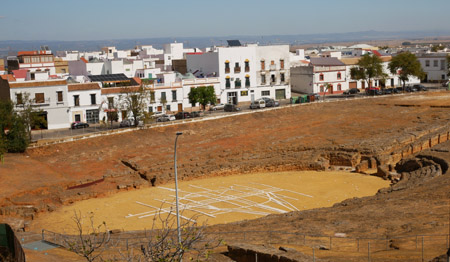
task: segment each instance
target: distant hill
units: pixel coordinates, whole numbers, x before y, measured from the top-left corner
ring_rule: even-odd
[[[450,31],[433,31],[428,31],[383,32],[377,31],[371,31],[340,33],[314,34],[288,35],[250,36],[246,35],[234,35],[218,37],[178,37],[127,39],[102,40],[90,41],[32,41],[14,40],[0,41],[0,56],[15,55],[17,51],[36,50],[40,49],[40,45],[48,45],[52,51],[74,50],[85,51],[98,51],[104,46],[115,46],[119,49],[131,49],[138,45],[152,45],[157,48],[161,48],[166,43],[170,43],[175,41],[184,43],[185,47],[194,47],[203,48],[216,45],[226,45],[226,40],[233,39],[238,39],[243,43],[258,43],[263,45],[272,44],[280,44],[280,43],[293,45],[316,44],[324,43],[341,42],[368,41],[379,40],[408,39],[419,39],[424,38],[450,36]]]

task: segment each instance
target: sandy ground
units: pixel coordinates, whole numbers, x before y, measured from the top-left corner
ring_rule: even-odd
[[[209,225],[233,222],[246,219],[254,219],[270,213],[281,213],[289,211],[310,209],[321,207],[328,207],[345,199],[372,195],[376,193],[378,189],[389,186],[389,182],[376,177],[344,172],[304,172],[262,173],[211,178],[179,183],[180,204],[184,217],[189,218],[197,215],[196,220],[201,223],[205,222]],[[59,209],[55,212],[42,214],[32,223],[32,230],[38,231],[44,229],[56,232],[75,233],[73,218],[75,211],[80,212],[85,219],[93,213],[97,225],[105,221],[109,229],[138,230],[151,228],[152,224],[154,211],[160,208],[167,210],[174,206],[174,184],[168,184],[161,187],[156,187],[119,193],[109,197],[85,200]],[[143,216],[131,216],[129,215],[141,214]]]

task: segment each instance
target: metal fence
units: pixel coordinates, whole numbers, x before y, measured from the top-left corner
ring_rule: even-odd
[[[276,247],[281,246],[294,248],[305,254],[312,256],[315,258],[340,257],[344,258],[351,257],[353,261],[389,261],[385,257],[397,257],[393,261],[399,260],[408,261],[428,261],[440,255],[445,254],[448,248],[450,248],[448,234],[402,236],[385,238],[360,238],[342,237],[322,235],[312,235],[280,231],[241,231],[239,232],[204,232],[206,238],[202,241],[209,241],[213,239],[222,240],[227,244],[240,243],[246,243],[258,245],[268,245]],[[112,234],[110,241],[105,245],[107,249],[120,247],[133,248],[138,248],[147,241],[150,236],[149,231],[136,231],[116,234]],[[67,241],[78,241],[78,237],[74,235],[65,235],[45,230],[42,230],[42,240],[62,246],[67,247]],[[176,239],[176,231],[174,230],[174,239]]]

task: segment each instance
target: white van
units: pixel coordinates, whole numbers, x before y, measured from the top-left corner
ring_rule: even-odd
[[[254,101],[250,104],[250,109],[256,109],[265,108],[265,101],[263,99],[259,99]]]

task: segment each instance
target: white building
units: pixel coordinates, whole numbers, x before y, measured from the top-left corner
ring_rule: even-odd
[[[199,77],[217,77],[220,82],[220,93],[217,94],[220,102],[236,104],[243,102],[250,102],[263,96],[278,99],[286,99],[290,98],[289,78],[290,73],[289,58],[289,45],[266,46],[247,45],[245,46],[217,47],[209,52],[189,54],[186,55],[188,72],[192,73]]]
[[[101,94],[101,89],[98,83],[85,83],[81,84],[68,84],[68,99],[70,110],[70,122],[76,122],[99,123],[100,117],[100,111],[102,99]]]
[[[325,91],[329,94],[338,94],[343,93],[344,90],[348,89],[348,74],[346,65],[338,59],[334,57],[328,57],[322,58],[311,58],[310,64],[307,66],[303,66],[291,68],[291,89],[295,92],[308,94],[309,93],[315,93],[324,94]],[[326,91],[326,84],[331,86]]]
[[[421,66],[426,75],[424,81],[427,82],[445,81],[449,79],[447,75],[448,71],[447,66],[447,62],[446,60],[448,53],[428,53],[426,54],[418,55],[418,59],[421,64]]]
[[[38,110],[42,110],[42,115],[46,120],[48,129],[68,128],[70,126],[69,117],[68,88],[66,80],[29,81],[23,82],[17,82],[0,79],[0,89],[3,89],[0,93],[5,94],[7,89],[9,90],[10,98],[16,105],[19,111],[27,96],[32,100],[33,106]]]

